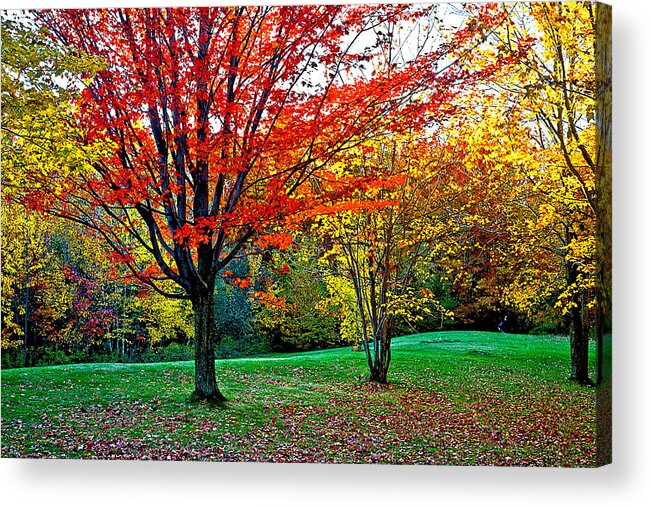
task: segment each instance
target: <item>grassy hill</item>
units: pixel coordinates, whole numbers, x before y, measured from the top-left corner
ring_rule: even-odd
[[[440,332],[395,338],[389,386],[366,383],[367,371],[364,354],[348,348],[217,361],[219,387],[230,400],[223,409],[186,401],[193,386],[193,363],[105,364],[59,366],[2,371],[2,456],[62,458],[377,463],[472,464],[571,466],[594,466],[595,390],[566,381],[569,373],[569,345],[564,338],[476,332]]]

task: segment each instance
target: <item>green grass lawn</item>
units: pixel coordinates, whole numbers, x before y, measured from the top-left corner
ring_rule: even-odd
[[[230,401],[222,408],[187,401],[193,386],[193,364],[189,362],[147,364],[96,364],[2,370],[2,457],[307,462],[364,463],[409,463],[465,465],[595,466],[595,389],[569,383],[569,347],[567,339],[479,332],[440,332],[395,338],[388,386],[366,383],[367,369],[364,354],[346,348],[323,351],[217,361],[218,385]]]

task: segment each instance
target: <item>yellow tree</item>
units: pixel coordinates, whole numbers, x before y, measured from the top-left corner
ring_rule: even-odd
[[[562,285],[558,279],[559,261],[555,256],[563,254],[549,228],[537,228],[539,199],[527,174],[542,165],[544,154],[529,140],[529,132],[521,111],[510,106],[508,96],[491,90],[467,96],[457,106],[463,113],[452,119],[440,134],[446,146],[442,156],[446,166],[439,195],[444,204],[448,234],[433,246],[433,259],[446,269],[456,298],[461,302],[456,317],[464,322],[493,330],[508,314],[510,319],[507,328],[519,327],[538,317],[537,313],[547,307],[549,300],[559,294]]]
[[[28,365],[28,350],[38,341],[38,337],[46,335],[56,339],[54,324],[64,318],[66,310],[70,307],[72,296],[65,284],[65,278],[62,272],[56,269],[54,256],[49,248],[49,231],[53,222],[45,221],[34,215],[27,214],[24,207],[9,200],[4,200],[1,211],[2,233],[2,348],[5,353],[15,354],[22,348],[21,364]]]
[[[8,13],[2,17],[2,152],[3,350],[24,347],[23,362],[27,362],[27,344],[44,341],[62,346],[69,350],[106,343],[111,351],[120,348],[124,353],[135,339],[140,325],[153,344],[178,333],[192,335],[184,320],[170,318],[190,313],[185,302],[168,301],[151,294],[134,299],[133,294],[139,288],[127,289],[133,280],[121,280],[122,271],[108,255],[97,233],[71,221],[64,221],[42,211],[48,200],[56,200],[62,186],[71,176],[83,178],[97,160],[106,154],[111,145],[105,141],[78,142],[85,128],[71,121],[75,111],[74,100],[78,93],[104,65],[100,59],[63,46],[51,40],[44,29],[38,28],[30,16],[18,13]],[[139,321],[127,323],[132,313]],[[99,327],[98,317],[102,315],[106,316]],[[142,256],[142,249],[133,253]]]
[[[364,144],[355,151],[332,166],[333,181],[340,182],[348,177],[362,177],[366,182],[347,201],[337,204],[334,216],[323,215],[316,218],[313,231],[321,235],[332,246],[323,256],[337,276],[329,281],[330,288],[342,294],[349,293],[349,298],[340,298],[343,306],[355,304],[355,319],[345,323],[346,332],[357,332],[369,366],[371,381],[386,383],[391,357],[391,341],[394,324],[399,317],[414,322],[434,307],[440,309],[433,293],[425,288],[420,288],[414,283],[428,266],[431,247],[445,231],[447,225],[438,219],[442,207],[437,196],[440,167],[433,155],[435,151],[431,142],[413,137],[402,141],[397,138]]]
[[[88,162],[97,146],[79,147],[74,142],[77,133],[68,122],[71,112],[69,101],[70,94],[58,84],[84,72],[96,72],[101,66],[98,61],[80,55],[63,52],[48,41],[43,32],[36,29],[28,20],[7,14],[2,16],[2,117],[1,128],[2,190],[3,312],[3,349],[9,350],[21,343],[23,347],[23,364],[27,363],[27,345],[33,343],[36,324],[42,327],[40,334],[53,337],[53,323],[61,319],[70,303],[70,294],[65,286],[62,272],[53,266],[54,259],[49,241],[57,222],[44,217],[25,202],[26,196],[35,188],[34,181],[27,174],[50,174],[49,185],[57,185],[68,171],[74,171]]]
[[[588,371],[588,336],[584,310],[593,306],[596,267],[594,262],[596,193],[595,188],[595,15],[593,2],[564,2],[558,3],[506,4],[502,7],[508,12],[507,21],[493,33],[492,45],[496,53],[513,55],[513,64],[500,80],[495,81],[495,88],[511,100],[511,107],[519,109],[529,133],[529,139],[535,141],[537,150],[545,155],[537,167],[523,167],[522,175],[531,181],[532,187],[537,194],[536,219],[531,221],[531,226],[540,230],[550,229],[558,241],[563,261],[564,285],[558,304],[567,319],[570,332],[572,378],[583,385],[591,383]]]

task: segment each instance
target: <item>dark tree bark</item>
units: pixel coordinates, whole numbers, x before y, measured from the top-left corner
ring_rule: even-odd
[[[369,361],[370,371],[369,381],[384,384],[388,382],[387,378],[391,359],[391,336],[387,328],[386,332],[381,332],[379,336],[374,341],[374,355],[371,361]]]
[[[583,320],[581,297],[581,293],[577,290],[573,296],[571,301],[572,307],[570,313],[570,328],[571,370],[570,379],[575,381],[582,385],[591,385],[592,382],[589,377],[588,363],[589,355],[589,342]],[[578,279],[581,263],[575,262],[567,266],[568,274],[568,285],[575,284]]]
[[[194,313],[195,348],[195,389],[192,395],[193,399],[210,401],[216,403],[222,403],[227,400],[217,387],[215,368],[214,351],[216,346],[215,337],[213,290],[198,291],[191,301]]]

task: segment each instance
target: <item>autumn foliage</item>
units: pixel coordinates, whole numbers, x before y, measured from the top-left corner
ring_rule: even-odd
[[[10,84],[3,96],[3,251],[11,251],[3,263],[3,348],[27,350],[28,336],[47,336],[71,350],[135,350],[166,342],[194,343],[195,397],[220,402],[226,399],[216,385],[214,358],[220,342],[264,337],[272,348],[353,343],[365,350],[372,381],[387,382],[391,339],[398,329],[411,330],[458,325],[494,330],[507,319],[513,331],[537,329],[571,334],[573,379],[586,384],[588,331],[595,323],[595,280],[599,270],[594,233],[596,218],[595,28],[592,4],[486,4],[449,10],[436,5],[337,5],[138,9],[48,10],[31,13],[27,25],[7,21],[9,65],[3,72]]]

